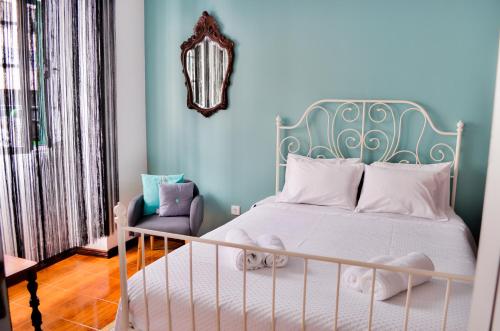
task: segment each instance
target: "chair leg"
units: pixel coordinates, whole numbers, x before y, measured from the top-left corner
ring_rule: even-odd
[[[154,236],[151,235],[150,238],[150,250],[153,251],[154,249]]]
[[[141,243],[141,239],[139,236],[138,240],[137,253],[137,270],[140,270],[142,267],[142,260],[141,251],[142,247]]]

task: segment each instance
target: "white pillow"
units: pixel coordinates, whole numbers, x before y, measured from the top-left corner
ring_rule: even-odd
[[[442,209],[442,197],[440,197],[442,190],[442,176],[440,172],[417,170],[412,171],[407,169],[401,169],[397,167],[383,167],[371,165],[365,165],[365,172],[363,186],[356,210],[358,212],[389,213],[393,213],[407,215],[435,220],[447,220],[446,210]]]
[[[450,204],[451,166],[451,162],[440,163],[430,164],[409,164],[401,163],[379,162],[375,162],[370,165],[374,166],[392,169],[399,169],[411,171],[426,171],[434,173],[438,176],[438,183],[440,190],[437,194],[438,197],[436,197],[439,201],[439,208],[444,211],[446,211],[450,208]]]
[[[355,208],[357,192],[359,184],[363,171],[363,164],[358,162],[354,164],[351,158],[349,162],[343,159],[314,159],[301,157],[290,153],[287,160],[287,167],[285,177],[285,183],[283,191],[277,195],[277,202],[299,203],[330,206],[334,206],[351,210]]]

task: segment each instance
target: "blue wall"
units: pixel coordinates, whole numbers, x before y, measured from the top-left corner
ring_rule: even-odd
[[[207,200],[204,232],[228,221],[230,204],[240,204],[245,211],[254,201],[274,193],[274,118],[278,112],[289,122],[296,120],[310,103],[322,98],[389,98],[414,100],[427,108],[439,128],[454,131],[457,120],[461,119],[466,123],[458,198],[458,211],[476,235],[479,231],[487,160],[500,20],[500,0],[443,1],[433,0],[416,1],[384,0],[318,1],[146,0],[145,7],[148,165],[150,173],[183,173],[198,183]],[[193,27],[204,9],[218,19],[222,32],[235,42],[235,63],[229,94],[229,108],[207,119],[186,107],[186,91],[180,63],[180,44],[192,34]]]

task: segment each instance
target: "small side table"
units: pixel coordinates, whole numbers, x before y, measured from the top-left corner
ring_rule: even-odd
[[[37,293],[38,285],[36,281],[37,278],[35,265],[38,264],[34,261],[7,255],[4,255],[4,261],[7,285],[9,284],[9,280],[27,280],[28,282],[27,288],[30,294],[30,305],[32,309],[31,318],[33,327],[35,331],[41,331],[42,317],[38,307],[40,302]]]

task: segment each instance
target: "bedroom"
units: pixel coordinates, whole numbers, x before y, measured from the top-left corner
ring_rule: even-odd
[[[150,330],[166,330],[171,322],[175,330],[200,329],[323,329],[356,330],[379,329],[442,329],[445,300],[450,304],[444,326],[453,329],[488,330],[496,291],[494,281],[498,276],[498,215],[495,165],[498,161],[497,131],[498,93],[497,73],[500,24],[500,2],[491,0],[452,2],[351,1],[281,2],[116,0],[101,8],[103,29],[82,29],[90,18],[66,4],[55,1],[2,1],[2,5],[15,3],[59,10],[69,20],[50,20],[50,10],[42,11],[38,18],[49,33],[51,24],[69,24],[80,14],[82,33],[103,33],[97,43],[114,67],[114,73],[96,66],[96,73],[111,74],[98,88],[111,100],[104,108],[104,115],[115,111],[114,119],[99,118],[104,123],[114,123],[115,140],[106,140],[106,153],[115,150],[114,167],[103,161],[107,192],[85,191],[83,202],[107,196],[101,217],[86,209],[70,213],[76,202],[62,205],[58,199],[51,201],[76,225],[83,218],[98,229],[86,237],[84,231],[57,250],[54,246],[56,236],[64,237],[65,219],[43,215],[36,216],[54,234],[41,240],[20,240],[19,229],[32,231],[29,205],[19,192],[33,184],[27,180],[16,190],[2,190],[2,237],[4,252],[37,262],[42,329],[101,329],[115,320],[125,275],[129,277],[130,319],[137,329],[147,329],[146,314],[151,316]],[[445,214],[446,222],[428,220],[429,206],[423,207],[427,220],[404,222],[396,202],[414,191],[394,190],[397,169],[382,171],[386,176],[381,194],[394,216],[370,212],[353,212],[367,191],[367,169],[363,178],[351,177],[344,170],[358,165],[311,165],[335,170],[328,179],[335,181],[311,201],[255,203],[275,194],[288,183],[286,167],[290,138],[296,134],[302,145],[297,154],[309,155],[308,124],[314,146],[328,146],[330,158],[361,158],[364,163],[402,161],[390,158],[398,150],[422,148],[421,163],[453,162],[449,167],[450,175],[447,193],[458,217]],[[197,203],[195,224],[180,235],[199,235],[200,239],[169,240],[172,247],[183,246],[169,254],[172,267],[172,300],[162,300],[166,297],[163,235],[154,236],[152,251],[149,236],[128,238],[128,274],[119,272],[118,241],[121,232],[114,223],[111,200],[129,209],[138,194],[146,193],[140,175],[183,175],[194,182],[203,201]],[[351,261],[364,263],[383,254],[400,257],[412,252],[424,253],[433,262],[434,272],[475,277],[476,285],[451,282],[448,297],[446,280],[433,279],[382,301],[337,282]],[[189,67],[183,72],[182,44],[195,35],[194,28],[204,11],[213,18],[224,40],[233,42],[222,62],[230,81],[225,87],[227,105],[207,117],[188,100]],[[309,261],[305,267],[301,256],[291,256],[286,267],[235,271],[225,265],[227,258],[220,255],[220,298],[216,286],[215,246],[197,240],[224,240],[229,227],[243,228],[254,240],[262,234],[277,234],[284,242],[287,254],[307,254]],[[9,287],[11,320],[15,330],[31,329],[29,297],[24,280]],[[351,191],[339,197],[349,205],[344,213],[324,201],[343,187]],[[142,302],[142,271],[149,286],[162,285],[148,296],[149,305]],[[158,258],[154,266],[138,270],[143,252],[148,264]],[[343,129],[355,129],[347,140],[337,140]],[[65,184],[33,187],[59,192]],[[23,212],[10,215],[4,211],[17,203]],[[189,252],[193,252],[194,278],[189,278]],[[419,176],[413,175],[397,179],[402,187]],[[3,186],[20,172],[1,176]],[[313,259],[319,255],[335,259],[321,264]],[[79,109],[92,108],[93,95],[85,94],[89,101]],[[310,151],[312,156],[328,153],[320,147]],[[436,143],[449,144],[449,148],[431,150]],[[169,320],[166,304],[176,303]],[[23,153],[4,153],[4,161]],[[320,100],[325,110],[309,108]],[[296,130],[288,128],[305,116]],[[161,224],[168,224],[168,217],[159,217]],[[76,64],[72,63],[64,70],[71,72]],[[85,152],[74,154],[92,160]],[[47,101],[53,95],[46,86]],[[331,279],[331,286],[324,286],[325,279]],[[317,168],[308,175],[321,174]],[[55,127],[54,115],[48,122]],[[29,250],[40,252],[29,257]]]

